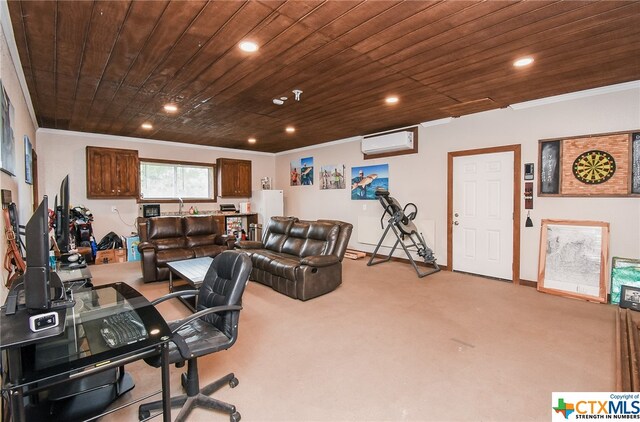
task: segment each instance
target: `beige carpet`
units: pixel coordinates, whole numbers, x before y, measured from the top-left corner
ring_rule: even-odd
[[[238,342],[231,349],[200,359],[201,385],[233,371],[241,382],[235,389],[224,387],[216,397],[235,404],[244,421],[476,421],[550,420],[552,391],[611,391],[614,387],[614,324],[616,307],[541,294],[532,288],[446,271],[419,280],[408,264],[393,262],[367,268],[365,260],[344,260],[344,283],[334,292],[306,302],[291,299],[252,281],[245,292]],[[142,284],[139,263],[91,266],[96,285],[123,280],[151,299],[166,293],[168,282]],[[140,362],[128,366],[137,387],[123,398],[139,397],[160,387],[160,371]],[[189,313],[177,299],[160,305],[163,315],[171,320]],[[227,421],[228,415],[197,410],[190,416],[192,421]],[[103,418],[107,421],[131,421],[137,419],[137,406]],[[171,368],[172,396],[180,392],[179,369]]]

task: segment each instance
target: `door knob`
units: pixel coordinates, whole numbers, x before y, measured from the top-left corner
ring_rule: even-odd
[[[454,216],[457,217],[460,215],[457,213],[455,213]]]
[[[454,225],[457,225],[455,226],[459,225],[459,222],[458,221],[454,221]]]

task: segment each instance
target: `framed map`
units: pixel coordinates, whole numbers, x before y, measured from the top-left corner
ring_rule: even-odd
[[[550,220],[544,219],[541,224],[541,231],[538,276],[538,291],[597,302],[606,302],[607,296],[606,276],[607,270],[609,234],[609,223],[596,221]]]

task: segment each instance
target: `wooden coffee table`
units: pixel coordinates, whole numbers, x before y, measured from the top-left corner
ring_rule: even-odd
[[[166,264],[170,271],[169,284],[169,293],[184,290],[199,289],[207,272],[213,261],[212,257],[203,257],[170,262]],[[197,297],[190,297],[188,298],[179,298],[188,308],[195,312]],[[187,283],[175,286],[173,282],[173,278],[174,274]]]

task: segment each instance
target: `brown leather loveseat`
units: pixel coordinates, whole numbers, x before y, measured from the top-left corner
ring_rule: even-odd
[[[264,233],[261,242],[253,241],[237,241],[236,246],[251,256],[253,267],[250,279],[269,286],[279,292],[296,299],[307,300],[332,291],[342,283],[342,260],[347,247],[353,226],[349,223],[333,220],[302,221],[294,217],[272,217]]]
[[[235,237],[220,234],[213,215],[204,216],[178,216],[156,217],[138,220],[140,243],[138,247],[141,254],[141,261],[144,283],[169,279],[169,270],[166,265],[168,262],[200,257],[214,257],[225,250],[232,249],[235,242]]]

